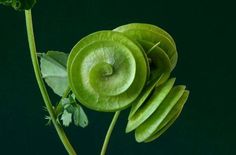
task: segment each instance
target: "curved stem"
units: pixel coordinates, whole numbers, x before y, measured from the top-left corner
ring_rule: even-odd
[[[101,154],[99,155],[105,155],[107,148],[110,138],[112,132],[119,116],[120,112],[121,111],[117,111],[114,115],[111,123],[107,132],[104,142],[102,147]]]
[[[28,37],[28,41],[30,50],[31,57],[36,78],[38,85],[42,95],[44,101],[47,109],[52,120],[54,126],[64,146],[69,154],[70,155],[76,155],[76,153],[70,143],[66,136],[66,135],[62,127],[57,123],[55,113],[52,105],[48,94],[44,83],[42,78],[38,61],[36,48],[34,36],[32,19],[31,10],[26,10],[25,13],[26,24]]]

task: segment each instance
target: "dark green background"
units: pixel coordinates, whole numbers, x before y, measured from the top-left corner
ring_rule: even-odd
[[[107,154],[114,155],[236,155],[236,129],[235,110],[236,106],[235,83],[236,74],[235,69],[235,27],[236,13],[234,4],[229,1],[201,0],[184,1],[156,0],[102,0],[92,1],[72,0],[68,1],[56,0],[46,1],[40,0],[33,10],[34,24],[38,51],[57,50],[68,52],[79,39],[88,34],[101,29],[112,29],[120,25],[133,22],[143,22],[158,25],[168,31],[175,38],[179,54],[179,60],[176,68],[172,76],[177,76],[177,84],[186,84],[191,93],[188,101],[180,117],[170,129],[156,141],[146,144],[139,144],[135,142],[133,134],[124,134],[128,110],[123,112],[113,133]],[[43,111],[43,102],[33,72],[27,42],[23,12],[17,12],[10,8],[0,6],[0,115],[0,155],[7,155],[23,154],[30,155],[62,155],[66,153],[53,127],[45,126],[44,116],[48,113]],[[86,109],[91,124],[85,129],[71,127],[66,130],[72,143],[80,155],[98,155],[112,114],[94,112]],[[52,96],[52,101],[57,101],[58,97]]]

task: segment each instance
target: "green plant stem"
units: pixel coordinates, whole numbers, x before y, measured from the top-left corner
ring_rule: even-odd
[[[57,123],[55,113],[52,105],[48,94],[44,83],[42,78],[38,61],[37,56],[36,46],[34,36],[32,19],[31,10],[26,10],[25,13],[26,24],[28,37],[28,41],[30,50],[31,57],[36,78],[38,85],[42,95],[44,101],[50,116],[52,120],[54,126],[63,144],[69,154],[70,155],[76,155],[76,153],[70,143],[66,136],[66,135],[62,127]]]
[[[63,110],[63,106],[61,100],[58,105],[55,107],[54,112],[56,116],[57,117],[62,114]],[[61,99],[66,98],[69,94],[71,90],[71,89],[69,86],[65,91]]]
[[[62,97],[62,98],[66,98],[69,94],[71,90],[71,88],[69,86],[65,91]]]
[[[120,112],[121,111],[117,111],[114,115],[111,123],[107,132],[104,142],[102,147],[101,154],[99,155],[105,155],[107,148],[110,138],[112,132],[119,116]]]

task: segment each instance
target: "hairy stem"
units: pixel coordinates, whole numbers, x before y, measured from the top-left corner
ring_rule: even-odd
[[[52,120],[54,126],[63,144],[67,151],[70,155],[76,155],[76,153],[70,143],[66,136],[66,135],[62,127],[57,123],[55,113],[52,105],[48,94],[44,83],[42,78],[38,61],[37,56],[36,46],[34,36],[32,19],[31,10],[26,10],[25,13],[26,24],[28,37],[28,41],[30,50],[31,57],[36,78],[38,85],[42,95],[44,101],[47,109]]]
[[[104,142],[102,147],[101,154],[99,155],[105,155],[107,148],[110,138],[112,132],[119,116],[120,112],[121,111],[117,111],[114,115],[111,123],[107,132]]]

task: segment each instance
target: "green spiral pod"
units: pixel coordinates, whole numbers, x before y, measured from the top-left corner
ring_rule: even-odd
[[[109,30],[96,32],[85,37],[75,45],[70,54],[67,62],[69,82],[71,88],[76,97],[82,104],[91,109],[106,112],[113,112],[124,109],[132,104],[126,129],[127,133],[135,130],[135,137],[137,142],[150,142],[157,138],[171,126],[180,114],[184,104],[188,97],[189,91],[185,90],[185,85],[174,86],[175,78],[169,79],[171,73],[176,65],[178,56],[175,43],[172,37],[164,30],[154,25],[137,23],[120,26],[112,31]]]
[[[110,31],[100,31],[87,36],[77,43],[72,50],[68,59],[68,66],[69,82],[72,90],[81,103],[87,107],[99,111],[116,111],[124,108],[131,104],[131,103],[139,94],[145,85],[147,78],[148,68],[144,54],[143,49],[127,37],[118,32]]]

